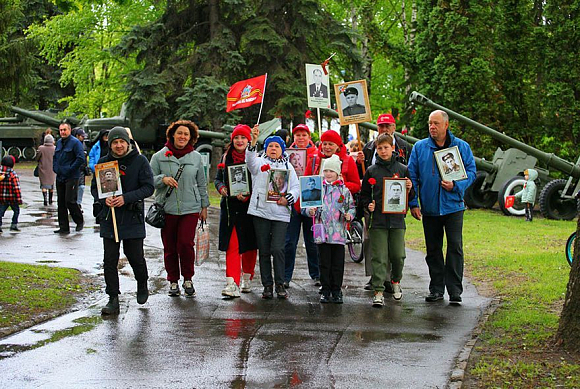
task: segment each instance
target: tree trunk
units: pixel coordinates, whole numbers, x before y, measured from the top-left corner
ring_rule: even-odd
[[[577,237],[574,244],[574,257],[572,267],[570,273],[564,305],[561,315],[558,330],[556,336],[557,343],[570,352],[580,353],[580,239],[577,238],[580,233],[580,217],[577,224]]]

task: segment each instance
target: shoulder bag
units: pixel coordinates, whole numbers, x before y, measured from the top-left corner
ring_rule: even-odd
[[[175,187],[170,187],[165,196],[163,203],[154,202],[150,207],[147,212],[145,219],[146,223],[154,227],[159,228],[163,228],[165,225],[165,215],[164,206],[167,199],[172,193]],[[180,165],[175,177],[178,182],[183,170],[184,165]]]

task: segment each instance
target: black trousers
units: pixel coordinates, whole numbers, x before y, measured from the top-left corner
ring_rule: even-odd
[[[263,286],[270,286],[274,284],[283,284],[285,272],[285,254],[284,247],[287,227],[289,223],[287,222],[270,220],[255,216],[254,215],[253,220],[259,253],[259,261],[261,281]],[[274,272],[274,276],[272,279],[272,267]]]
[[[422,219],[427,252],[426,257],[426,261],[429,269],[430,279],[429,291],[433,293],[444,293],[446,288],[449,295],[461,295],[463,288],[462,284],[464,261],[462,242],[463,211],[459,211],[454,213],[442,216],[427,216],[423,215]],[[445,258],[443,255],[443,237],[445,233],[447,241],[447,250]]]
[[[319,253],[319,258],[320,280],[323,294],[327,294],[330,292],[339,292],[341,289],[343,281],[344,269],[345,249],[345,245],[324,243],[318,245]]]
[[[118,266],[119,258],[120,242],[118,243],[113,239],[103,238],[104,254],[104,274],[106,286],[106,294],[113,296],[120,294],[119,285]],[[148,280],[148,272],[144,256],[143,245],[143,238],[137,239],[128,239],[122,240],[123,244],[123,251],[127,258],[129,263],[132,267],[135,279],[139,282]]]
[[[74,222],[78,225],[83,224],[83,216],[78,203],[77,205],[78,185],[78,179],[71,179],[64,181],[56,181],[58,214],[58,222],[60,230],[68,231],[70,230],[68,217],[69,211]]]

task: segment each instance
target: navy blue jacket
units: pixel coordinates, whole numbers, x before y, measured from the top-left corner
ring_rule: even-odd
[[[441,177],[434,158],[434,152],[439,149],[431,137],[418,141],[413,148],[409,160],[408,168],[411,180],[420,200],[422,214],[429,216],[441,216],[465,210],[464,197],[465,190],[474,182],[476,175],[476,166],[472,151],[468,143],[456,137],[448,129],[447,134],[450,141],[448,147],[458,146],[460,152],[468,178],[454,182],[454,186],[451,191],[447,191],[441,187]],[[409,207],[413,209],[419,206],[416,197],[410,200]]]
[[[144,199],[152,195],[154,191],[153,174],[148,161],[145,157],[133,149],[124,157],[117,159],[119,165],[121,186],[125,203],[123,206],[115,208],[115,213],[118,231],[119,240],[143,238],[146,237],[144,217]],[[114,234],[111,210],[105,203],[105,199],[99,199],[96,182],[96,177],[93,176],[91,187],[91,192],[94,198],[95,202],[100,204],[99,214],[95,216],[100,222],[100,236],[104,238],[114,239]],[[102,163],[116,160],[111,155],[111,150],[109,154],[101,158],[98,162]]]
[[[86,161],[85,153],[81,142],[75,137],[72,135],[66,138],[62,138],[57,141],[53,162],[53,170],[56,174],[56,181],[63,181],[80,178],[80,168]]]

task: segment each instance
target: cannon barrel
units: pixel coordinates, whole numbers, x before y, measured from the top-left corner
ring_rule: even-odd
[[[24,120],[22,118],[18,117],[6,117],[4,118],[0,118],[0,123],[20,123]]]
[[[27,110],[14,106],[10,106],[11,111],[20,115],[37,121],[45,124],[51,127],[58,128],[62,120],[57,119],[51,116],[47,115],[37,112]],[[74,126],[78,125],[80,121],[75,118],[67,118],[72,124]]]
[[[478,157],[474,157],[477,169],[490,173],[494,172],[498,169],[494,164]],[[339,114],[335,110],[322,108],[321,110],[323,114],[331,117],[338,118]],[[378,131],[377,125],[372,123],[367,122],[359,123],[359,126],[365,128],[376,131]],[[397,135],[401,137],[411,144],[414,144],[420,140],[410,136],[397,133]]]
[[[417,103],[437,110],[441,110],[447,113],[449,117],[457,120],[462,123],[472,126],[477,130],[489,135],[495,139],[531,155],[543,162],[548,166],[570,175],[575,178],[580,178],[580,167],[570,162],[558,157],[552,153],[546,153],[484,125],[457,113],[447,108],[435,103],[431,100],[418,92],[414,91],[409,98],[409,102]]]

